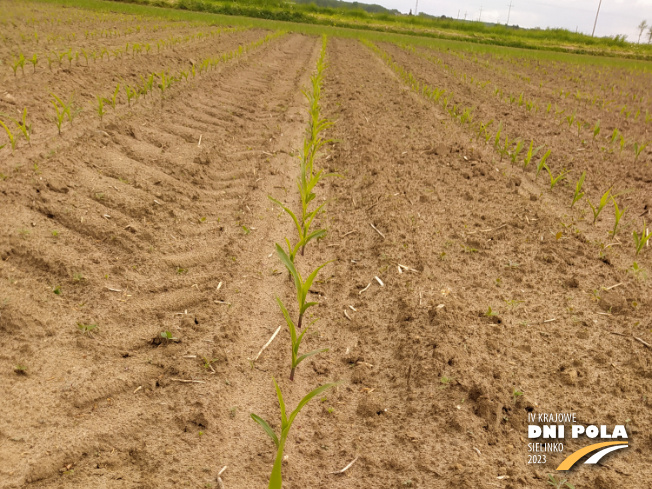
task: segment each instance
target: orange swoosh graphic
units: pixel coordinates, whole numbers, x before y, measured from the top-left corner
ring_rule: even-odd
[[[629,443],[620,441],[621,442],[604,442],[591,445],[583,448],[573,453],[566,458],[556,469],[558,471],[562,470],[563,471],[568,470],[579,460],[584,456],[590,453],[605,447],[616,445],[626,445]]]

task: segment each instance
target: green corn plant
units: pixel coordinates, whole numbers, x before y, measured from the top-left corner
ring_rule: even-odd
[[[500,155],[500,161],[502,161],[503,157],[507,156],[511,153],[510,152],[509,136],[506,134],[505,136],[504,145],[503,147],[498,149],[498,151]]]
[[[638,159],[642,151],[647,147],[648,143],[643,143],[639,145],[639,143],[635,141],[634,145],[635,155],[635,164]]]
[[[0,125],[4,128],[7,135],[9,139],[11,145],[12,151],[12,153],[16,145],[16,141],[13,135],[8,127],[5,123],[0,120]],[[3,148],[6,144],[2,146]]]
[[[615,128],[612,133],[611,140],[611,144],[613,144],[620,134],[619,130],[616,128]]]
[[[500,146],[500,141],[502,129],[502,122],[500,122],[498,128],[494,141],[494,147],[498,149]]]
[[[593,138],[594,142],[595,140],[599,134],[601,129],[600,126],[600,120],[598,120],[594,126],[593,131]]]
[[[483,123],[479,123],[479,125],[478,134],[476,139],[480,139],[478,138],[483,137],[485,138],[485,142],[487,142],[490,137],[490,135],[487,130],[491,125],[493,123],[493,119],[484,124]]]
[[[298,365],[305,359],[323,352],[327,352],[328,348],[319,349],[311,351],[302,355],[299,355],[299,348],[305,334],[309,328],[308,326],[304,328],[302,332],[297,336],[297,329],[286,308],[280,299],[276,296],[276,300],[283,314],[289,329],[291,337],[291,366],[290,381],[294,380],[295,371]]]
[[[24,75],[24,68],[25,58],[24,56],[21,52],[16,60],[12,66],[13,71],[15,76],[17,76],[17,69],[20,67],[22,70]]]
[[[113,94],[111,99],[109,100],[108,101],[114,110],[115,110],[117,101],[117,96],[118,98],[120,88],[120,84],[117,84],[116,88]]]
[[[286,407],[281,390],[274,378],[273,380],[279,403],[281,414],[281,427],[280,438],[271,427],[264,419],[257,415],[252,413],[251,418],[258,423],[275,444],[277,451],[269,482],[268,489],[282,489],[282,467],[284,447],[291,427],[296,417],[306,404],[312,399],[337,384],[331,383],[323,385],[309,392],[299,403],[295,410],[290,413],[289,418],[286,414]]]
[[[523,148],[524,144],[522,140],[519,140],[516,145],[514,149],[514,151],[510,152],[509,155],[511,159],[512,165],[516,164],[518,157],[521,152]]]
[[[524,165],[523,168],[526,169],[532,160],[543,147],[543,145],[533,149],[533,141],[532,139],[527,153],[524,161]]]
[[[620,135],[619,150],[620,154],[622,154],[622,152],[626,144],[626,141],[623,135],[622,134]]]
[[[300,249],[303,250],[308,243],[314,239],[321,238],[326,235],[326,230],[322,229],[310,232],[310,227],[314,219],[318,213],[323,207],[325,203],[320,206],[316,209],[309,213],[306,220],[301,223],[292,210],[285,206],[279,201],[270,196],[269,199],[281,207],[291,218],[295,225],[299,239],[296,245],[292,246],[289,240],[286,237],[286,242],[288,249],[288,255],[291,261],[294,263],[296,254]]]
[[[556,184],[565,179],[568,173],[568,171],[564,170],[556,177],[555,178],[553,174],[549,167],[544,163],[544,167],[547,171],[549,175],[550,181],[550,190],[554,190],[553,189],[556,185]]]
[[[473,110],[469,108],[464,111],[465,112],[460,115],[460,121],[462,124],[467,123],[471,123],[472,121],[472,117],[471,110]]]
[[[104,103],[105,99],[99,96],[97,96],[98,105],[97,112],[100,118],[101,122],[105,113],[106,113],[104,109]]]
[[[277,254],[282,262],[288,270],[294,281],[297,293],[297,301],[299,309],[299,315],[296,328],[301,329],[304,315],[309,308],[317,304],[316,302],[307,302],[307,298],[310,288],[318,273],[323,267],[327,265],[330,261],[319,266],[314,270],[310,274],[304,281],[301,275],[290,258],[279,244],[275,244]]]
[[[31,124],[28,125],[26,121],[27,113],[27,108],[24,108],[22,115],[22,120],[14,120],[14,122],[25,138],[31,147]]]
[[[58,97],[55,94],[51,93],[52,97],[55,98],[51,102],[55,109],[55,124],[57,125],[59,137],[61,134],[61,128],[65,117],[72,121],[72,116],[70,112],[71,108],[71,100],[66,104]]]
[[[568,121],[569,128],[572,127],[573,124],[575,120],[575,112],[573,112],[573,114],[566,117],[567,123]]]
[[[594,206],[588,197],[588,195],[586,198],[593,213],[594,217],[593,224],[595,224],[599,215],[608,202],[610,197],[611,191],[610,187],[603,195],[600,200],[597,206]]]
[[[575,191],[571,205],[571,209],[577,201],[579,201],[585,194],[581,191],[584,181],[586,173],[585,171],[584,171],[578,180],[576,184]]]
[[[129,86],[127,85],[125,85],[125,90],[128,101],[128,106],[130,106],[130,103],[132,99],[133,98],[137,95],[137,91]]]
[[[161,90],[161,96],[163,99],[165,92],[165,90],[169,87],[170,83],[169,78],[166,73],[163,71],[159,74],[160,82],[157,87]]]
[[[613,230],[611,232],[612,236],[615,237],[619,223],[620,220],[625,212],[626,209],[624,208],[620,210],[613,196],[611,196],[611,200],[612,200],[614,206],[615,222]]]
[[[29,62],[33,64],[33,72],[35,73],[36,64],[38,63],[38,59],[36,54],[35,53],[31,59],[29,59]]]
[[[633,235],[635,243],[636,249],[636,255],[638,255],[652,235],[647,228],[645,221],[644,220],[642,232],[639,234],[635,231],[633,231]]]

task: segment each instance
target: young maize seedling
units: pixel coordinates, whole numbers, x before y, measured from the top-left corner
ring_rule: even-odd
[[[600,120],[598,120],[595,125],[593,129],[593,140],[595,141],[600,132]]]
[[[161,72],[159,75],[160,79],[160,84],[159,82],[158,87],[161,91],[161,98],[164,98],[165,90],[170,86],[170,82],[169,78],[165,72]]]
[[[619,222],[625,212],[626,209],[624,207],[621,212],[613,196],[611,196],[612,201],[614,206],[615,220],[614,228],[611,232],[612,236],[615,237],[617,230]]]
[[[299,315],[296,328],[301,329],[304,315],[309,308],[317,304],[317,302],[308,302],[306,301],[310,288],[318,273],[323,267],[330,263],[330,261],[321,265],[311,272],[304,282],[302,278],[289,256],[288,256],[280,245],[275,244],[277,254],[282,262],[288,270],[294,280],[297,293],[297,301],[299,308]]]
[[[99,96],[97,96],[98,105],[97,112],[100,118],[100,122],[101,120],[102,122],[103,116],[106,113],[104,109],[104,103],[105,99]]]
[[[117,101],[118,93],[119,95],[120,84],[117,84],[116,88],[110,100],[107,100],[110,104],[115,111]]]
[[[320,353],[328,351],[328,348],[314,350],[299,356],[299,348],[305,334],[309,327],[305,327],[301,333],[297,336],[297,330],[286,308],[280,299],[276,296],[276,300],[283,314],[289,329],[291,337],[291,366],[290,381],[294,380],[295,371],[298,365],[305,359]]]
[[[35,74],[36,63],[37,65],[38,59],[36,54],[34,54],[32,58],[28,60],[33,64],[33,71]]]
[[[289,417],[286,416],[286,407],[282,393],[275,379],[273,381],[279,402],[281,414],[281,428],[280,437],[276,434],[269,424],[263,419],[257,415],[252,413],[251,418],[262,427],[265,432],[272,440],[275,444],[277,451],[269,482],[268,489],[282,489],[282,468],[284,447],[291,427],[296,417],[303,408],[309,401],[323,392],[338,384],[332,383],[323,385],[309,392],[299,403],[296,409],[290,413]]]
[[[484,136],[486,143],[490,137],[491,137],[487,130],[491,125],[493,123],[493,119],[484,124],[480,122],[478,132],[477,139]]]
[[[531,161],[543,147],[543,145],[533,149],[533,141],[532,139],[527,153],[524,161],[524,165],[523,168],[526,169],[530,163]]]
[[[633,231],[633,235],[635,243],[636,249],[636,255],[638,255],[652,235],[652,232],[649,231],[646,225],[645,220],[643,224],[643,231],[639,234]]]
[[[521,153],[524,144],[522,140],[519,140],[515,147],[514,151],[513,151],[509,153],[511,160],[513,166],[517,161],[520,153]]]
[[[594,217],[593,224],[595,224],[599,215],[608,202],[610,197],[611,188],[609,188],[603,195],[600,200],[597,206],[593,205],[587,195],[586,199],[593,213]]]
[[[325,203],[320,206],[316,209],[308,214],[307,218],[304,222],[300,223],[297,217],[289,208],[285,206],[279,201],[271,197],[268,198],[280,206],[292,219],[296,227],[299,239],[294,248],[286,237],[286,242],[288,249],[288,255],[293,264],[296,255],[299,249],[303,249],[308,243],[314,239],[321,238],[326,235],[326,230],[322,229],[310,232],[310,227],[318,212],[324,207]]]
[[[623,135],[621,133],[620,137],[620,141],[619,146],[620,150],[619,151],[621,155],[626,143],[626,141]]]
[[[133,97],[134,98],[136,96],[137,92],[136,90],[127,85],[125,85],[125,90],[128,101],[128,106],[130,106],[130,103]]]
[[[509,135],[505,135],[505,139],[503,148],[498,147],[498,151],[500,155],[500,161],[502,161],[503,157],[507,156],[510,154],[509,147],[510,149],[509,140]]]
[[[544,166],[548,173],[550,178],[550,190],[552,190],[555,186],[558,183],[562,180],[566,178],[568,171],[564,170],[556,177],[554,177],[552,172],[546,164],[544,163],[543,167]]]
[[[4,122],[0,121],[0,125],[4,128],[7,134],[11,145],[12,151],[12,153],[15,148],[16,142],[14,137],[10,130]],[[3,148],[6,144],[2,146]]]
[[[568,121],[569,128],[572,127],[573,124],[575,120],[575,112],[573,112],[573,114],[566,117],[567,123]]]
[[[502,127],[502,122],[500,122],[498,128],[495,138],[494,142],[494,146],[497,150],[500,146],[500,142]]]
[[[572,203],[571,204],[571,209],[577,201],[579,201],[585,194],[581,191],[584,181],[586,173],[585,171],[584,171],[576,184],[575,191]]]
[[[14,120],[14,122],[25,138],[28,142],[31,147],[31,123],[29,126],[26,122],[27,108],[24,108],[22,115],[22,121]]]
[[[620,134],[619,130],[616,127],[612,133],[611,140],[611,144],[613,144]]]
[[[17,73],[17,69],[20,67],[24,76],[24,65],[26,60],[23,54],[21,52],[20,55],[12,66],[14,72],[15,77]]]
[[[467,123],[471,123],[472,121],[472,117],[471,110],[473,110],[469,108],[464,111],[465,112],[460,115],[460,121],[462,124]]]
[[[638,159],[642,151],[647,147],[648,143],[643,143],[639,145],[639,143],[635,141],[634,145],[635,155],[635,164]]]
[[[52,93],[50,94],[55,98],[51,102],[55,109],[56,114],[55,119],[55,123],[58,129],[58,134],[61,135],[61,129],[63,121],[66,116],[72,121],[72,117],[70,113],[70,105],[71,101],[68,102],[68,104],[64,103],[62,100]]]

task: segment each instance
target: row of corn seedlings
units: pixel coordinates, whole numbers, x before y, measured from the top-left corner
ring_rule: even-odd
[[[612,238],[616,237],[621,219],[626,212],[626,208],[620,208],[617,203],[616,199],[617,195],[612,192],[612,187],[609,187],[602,195],[598,201],[592,202],[589,197],[583,190],[586,172],[583,172],[576,183],[573,197],[570,206],[571,210],[577,202],[584,198],[590,207],[593,217],[592,225],[595,225],[599,216],[605,207],[612,202],[614,213],[614,225],[609,234]],[[642,229],[639,234],[636,230],[632,231],[636,256],[640,253],[652,235],[647,226],[645,219],[643,219]]]
[[[540,88],[547,82],[558,84],[563,78],[588,91],[583,92],[578,89],[559,89],[559,98],[568,99],[570,95],[575,101],[603,109],[608,109],[615,100],[608,99],[609,96],[619,96],[622,102],[632,102],[645,103],[647,94],[639,94],[632,92],[633,86],[628,89],[618,88],[614,79],[626,83],[632,83],[640,80],[641,73],[633,69],[625,70],[607,67],[598,68],[592,65],[590,73],[587,72],[587,67],[579,63],[570,62],[565,64],[552,61],[542,63],[538,60],[523,58],[517,59],[510,55],[486,54],[493,58],[491,62],[487,59],[479,60],[477,53],[472,61],[483,67],[512,77],[516,77],[528,83],[532,81],[530,76],[522,75],[518,70],[533,68]],[[618,114],[627,118],[632,114],[642,114],[643,108],[639,106],[636,110],[632,109],[618,112]],[[548,68],[560,68],[565,72],[571,71],[570,75],[560,78],[558,72],[548,76]],[[514,66],[504,67],[498,60],[502,61],[506,59],[510,65],[519,65],[517,70]],[[602,97],[591,92],[599,89],[604,93]],[[652,121],[646,110],[646,123]],[[459,55],[460,59],[464,59],[464,55]]]
[[[61,10],[42,9],[22,13],[16,12],[13,19],[6,18],[6,22],[11,22],[15,27],[18,22],[22,22],[31,32],[18,32],[20,38],[24,44],[31,42],[37,44],[44,42],[49,43],[74,40],[82,36],[71,29],[82,27],[84,38],[89,39],[126,37],[134,33],[147,32],[155,32],[179,29],[179,22],[166,22],[161,19],[110,13],[101,13],[86,11],[76,16],[74,12],[66,11],[64,15],[58,15]],[[8,45],[16,45],[16,39],[0,34],[0,41],[4,41]],[[204,22],[186,22],[185,24],[191,27],[206,27]],[[118,24],[131,24],[132,26],[121,29],[114,27]],[[54,27],[65,31],[59,34],[53,31]],[[40,18],[35,17],[35,12],[42,14]],[[9,14],[11,9],[7,7],[5,13]],[[3,18],[0,18],[0,27],[3,23]],[[100,27],[103,23],[107,28]]]
[[[411,73],[394,61],[390,55],[371,42],[366,40],[360,41],[367,46],[382,58],[391,69],[407,84],[416,92],[428,99],[441,105],[453,119],[461,123],[474,127],[479,137],[484,137],[486,144],[493,137],[495,149],[501,158],[509,157],[513,165],[522,164],[525,170],[544,146],[534,147],[534,140],[530,141],[529,149],[523,158],[522,153],[525,143],[521,140],[516,141],[510,140],[509,135],[503,133],[504,129],[501,122],[494,137],[489,131],[489,127],[493,124],[493,121],[473,123],[472,109],[458,107],[454,102],[454,94],[442,88],[432,87],[416,79]],[[551,178],[551,190],[561,180],[564,173],[555,177],[546,162],[550,154],[550,150],[540,159],[537,168],[537,175],[544,168],[548,171]]]
[[[318,350],[299,356],[298,352],[301,341],[308,327],[304,323],[304,317],[308,309],[318,303],[308,301],[309,290],[318,273],[327,263],[319,266],[307,275],[305,281],[298,269],[296,257],[299,252],[304,256],[306,246],[315,239],[323,238],[326,234],[326,229],[312,229],[313,222],[326,204],[317,205],[315,189],[320,180],[331,174],[324,174],[323,169],[316,170],[314,164],[320,151],[329,141],[321,135],[332,123],[321,117],[320,97],[324,70],[326,66],[325,57],[327,38],[323,36],[322,48],[315,71],[311,77],[311,89],[304,92],[309,104],[309,122],[305,132],[303,146],[300,157],[300,171],[297,183],[299,193],[300,209],[296,212],[276,199],[269,197],[273,202],[280,206],[291,219],[297,232],[295,240],[285,239],[286,250],[277,243],[275,247],[282,264],[286,267],[295,286],[297,295],[298,313],[296,325],[281,300],[276,299],[289,327],[292,339],[292,359],[290,380],[294,379],[295,371],[301,360],[327,350]],[[295,330],[301,330],[302,326],[306,326],[299,336]]]
[[[318,303],[308,301],[307,296],[311,286],[318,273],[327,263],[320,265],[310,273],[304,281],[297,268],[296,257],[299,251],[303,255],[307,244],[314,239],[323,237],[327,232],[323,229],[310,231],[313,221],[323,206],[315,203],[315,186],[325,175],[322,170],[316,171],[314,167],[315,160],[321,149],[329,140],[324,139],[322,134],[332,123],[321,117],[320,99],[323,74],[326,64],[325,59],[327,40],[325,35],[322,40],[322,47],[315,71],[311,78],[311,89],[304,92],[309,104],[309,123],[304,136],[303,150],[300,156],[301,161],[300,174],[297,182],[301,204],[300,212],[295,212],[277,200],[270,197],[272,201],[279,205],[292,220],[297,232],[296,240],[286,239],[287,252],[280,244],[274,245],[279,258],[294,280],[297,296],[297,304],[298,316],[296,324],[280,298],[276,298],[290,332],[291,340],[291,367],[290,380],[293,380],[297,366],[308,357],[327,351],[327,349],[319,349],[300,355],[298,350],[309,325],[302,324],[307,309]],[[296,409],[287,416],[285,402],[280,388],[273,378],[281,413],[281,428],[279,436],[264,419],[255,414],[251,414],[252,419],[262,427],[265,432],[273,441],[277,450],[268,486],[269,489],[282,489],[282,467],[284,447],[291,427],[297,415],[310,400],[336,384],[330,383],[321,386],[309,392],[299,403]],[[303,325],[303,330],[298,334]]]
[[[205,33],[201,32],[190,35],[174,37],[147,42],[127,42],[124,47],[110,48],[106,47],[96,50],[89,50],[83,49],[74,51],[70,48],[64,51],[41,53],[40,59],[38,54],[34,53],[31,58],[21,53],[16,54],[8,64],[16,77],[19,69],[24,76],[26,62],[31,64],[35,74],[38,61],[47,62],[48,69],[52,72],[52,67],[57,61],[60,69],[66,60],[68,64],[68,68],[72,68],[73,59],[77,66],[89,66],[89,57],[95,64],[98,60],[104,61],[105,55],[107,61],[130,57],[134,58],[138,55],[154,53],[158,54],[167,49],[196,40],[200,41],[217,37],[223,34],[232,33],[248,29],[242,27],[217,29]]]
[[[242,45],[231,51],[218,56],[204,59],[199,64],[193,65],[187,70],[182,70],[175,75],[171,75],[165,70],[140,77],[141,85],[117,84],[110,97],[97,96],[94,109],[101,121],[106,114],[108,106],[115,110],[120,102],[121,93],[121,85],[124,89],[125,95],[128,107],[142,96],[154,93],[154,89],[158,88],[162,100],[172,85],[216,68],[220,64],[241,56],[246,53],[285,34],[283,31],[277,31],[246,45]],[[74,98],[74,93],[65,103],[63,98],[51,93],[52,98],[50,102],[54,110],[54,122],[60,136],[66,120],[72,126],[74,120],[84,109]],[[26,123],[27,109],[24,109],[22,122],[0,114],[0,124],[7,134],[12,151],[16,148],[17,140],[6,121],[13,122],[30,144],[31,124]],[[5,144],[0,145],[0,149],[4,148]]]
[[[172,75],[166,70],[155,73],[151,73],[146,77],[140,75],[140,85],[131,85],[123,84],[128,106],[131,106],[132,100],[137,101],[140,97],[153,93],[154,88],[158,88],[163,99],[167,91],[173,84],[193,78],[200,74],[210,71],[220,64],[241,56],[246,53],[284,34],[281,30],[246,45],[241,45],[237,48],[217,57],[206,58],[197,64],[193,64],[186,70],[180,70],[176,75]],[[105,113],[104,106],[109,104],[114,110],[119,101],[121,84],[118,83],[110,98],[97,96],[97,105],[96,110],[101,121]]]
[[[597,140],[601,130],[600,120],[596,121],[593,125],[577,117],[575,112],[564,117],[566,109],[560,109],[556,105],[553,113],[552,108],[552,102],[548,102],[545,111],[545,115],[558,116],[558,125],[567,123],[569,130],[573,131],[577,130],[577,137],[581,138],[582,129],[591,129],[593,143]],[[643,150],[648,146],[649,142],[644,140],[640,142],[626,140],[624,135],[615,127],[612,137],[604,136],[605,141],[610,141],[610,148],[603,147],[604,151],[614,152],[614,142],[616,142],[621,155],[624,148],[631,148],[634,153],[634,162],[637,162]],[[504,96],[502,88],[493,87],[495,95],[502,101],[510,106],[516,104],[520,108],[524,108],[526,114],[544,112],[536,99],[528,99],[524,92],[517,95],[509,94]],[[487,82],[476,81],[473,77],[469,80],[465,74],[460,74],[450,66],[443,62],[440,58],[430,56],[417,50],[413,46],[398,44],[396,45],[440,66],[446,71],[465,82],[469,81],[481,88],[487,87]],[[652,117],[646,113],[646,124]],[[641,109],[633,117],[637,120]]]
[[[31,146],[31,124],[27,124],[27,108],[24,108],[20,119],[15,119],[0,113],[2,118],[9,122],[9,125],[1,120],[0,119],[0,124],[6,133],[10,143],[12,152],[15,150],[17,142],[16,138],[10,128],[12,123],[19,132],[15,133],[19,136],[21,133]],[[0,149],[4,148],[7,143],[0,145]]]
[[[533,139],[530,141],[528,149],[523,158],[522,153],[525,147],[523,140],[511,141],[506,133],[503,141],[503,123],[499,123],[495,136],[488,130],[494,120],[483,123],[471,124],[473,119],[463,117],[469,109],[463,111],[448,110],[449,100],[453,95],[442,88],[432,88],[416,79],[414,75],[394,61],[390,55],[371,42],[366,40],[360,41],[367,46],[382,58],[389,67],[413,90],[426,98],[440,103],[454,119],[458,119],[462,123],[466,122],[474,126],[479,137],[483,137],[488,144],[492,138],[495,151],[500,155],[501,160],[505,157],[509,157],[513,166],[519,163],[525,171],[544,146],[535,147]],[[536,166],[535,181],[543,169],[548,175],[551,192],[557,184],[566,179],[570,172],[564,168],[559,174],[553,173],[547,162],[552,150],[547,150],[539,160]],[[594,212],[594,224],[601,210],[610,202],[614,202],[615,224],[610,234],[615,237],[620,220],[626,209],[619,209],[614,196],[608,191],[602,198],[596,208],[587,197],[586,201]],[[633,232],[637,255],[650,237],[644,221],[642,233]],[[578,182],[572,204],[573,205],[585,195],[581,191],[585,176],[584,173]],[[637,157],[645,146],[644,144],[637,152]]]

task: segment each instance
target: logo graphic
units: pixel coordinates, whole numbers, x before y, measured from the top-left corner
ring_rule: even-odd
[[[604,442],[593,444],[576,451],[567,457],[556,469],[558,471],[563,471],[570,470],[580,459],[589,454],[595,452],[595,453],[583,463],[588,464],[595,464],[601,460],[607,454],[620,449],[628,447],[628,442]]]
[[[576,413],[530,413],[528,415],[528,464],[546,464],[550,458],[557,454],[565,456],[564,460],[557,466],[556,471],[568,471],[586,457],[584,464],[595,465],[609,453],[629,447],[627,428],[625,424],[617,424],[612,427],[607,425],[582,424],[577,421]],[[564,452],[567,436],[572,440],[578,440],[583,437],[597,442],[575,451],[566,457]]]

